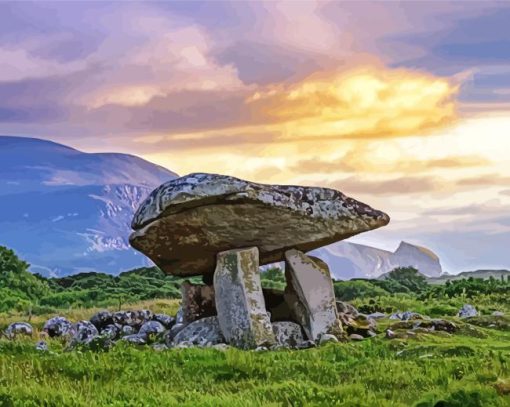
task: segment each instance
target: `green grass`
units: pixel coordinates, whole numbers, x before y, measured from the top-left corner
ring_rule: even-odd
[[[320,348],[298,351],[255,352],[230,349],[225,352],[212,349],[176,349],[158,352],[146,347],[139,348],[119,345],[109,352],[64,352],[59,340],[51,340],[49,353],[35,352],[33,340],[0,341],[0,406],[260,406],[340,405],[345,406],[510,406],[510,395],[500,394],[510,380],[510,331],[477,326],[470,329],[459,322],[462,327],[460,334],[424,334],[409,340],[386,340],[383,335],[361,342],[330,344]],[[176,309],[177,303],[158,301],[141,304],[133,308],[147,307],[156,311]],[[87,317],[93,312],[82,310],[80,316]],[[380,324],[382,328],[391,323],[386,320]]]

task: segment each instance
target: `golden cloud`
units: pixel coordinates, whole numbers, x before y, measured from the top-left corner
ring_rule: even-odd
[[[435,77],[425,73],[401,69],[395,70],[371,67],[343,73],[330,73],[311,76],[299,83],[290,85],[275,85],[254,93],[246,101],[252,110],[252,114],[260,120],[280,126],[281,138],[295,140],[301,139],[350,138],[382,138],[411,136],[442,127],[453,122],[456,118],[455,97],[458,91],[458,85],[444,78]]]

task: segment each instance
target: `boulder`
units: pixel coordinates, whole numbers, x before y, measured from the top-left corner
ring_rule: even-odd
[[[464,304],[462,308],[459,310],[458,315],[461,318],[474,317],[478,315],[478,313],[475,307],[469,304]]]
[[[181,343],[185,343],[202,346],[209,344],[213,345],[226,342],[221,331],[217,315],[200,319],[193,322],[188,325],[176,334],[174,338],[167,341],[167,345],[170,346],[170,344],[174,346]]]
[[[21,335],[28,336],[32,336],[33,332],[33,328],[32,327],[29,323],[23,322],[16,322],[10,324],[5,331],[5,336],[11,339]]]
[[[321,334],[318,339],[319,344],[322,345],[328,343],[335,343],[339,342],[338,338],[334,335],[330,334]]]
[[[97,329],[94,324],[89,321],[82,320],[73,325],[73,332],[74,330],[73,342],[76,343],[85,344],[91,341],[95,337],[99,334]]]
[[[349,339],[356,341],[360,341],[365,339],[362,335],[356,334],[350,334],[349,337]]]
[[[120,335],[123,336],[127,336],[132,335],[137,333],[137,330],[133,327],[129,325],[122,325],[124,326],[120,326]]]
[[[110,325],[107,325],[103,328],[100,331],[101,336],[103,336],[112,340],[116,339],[119,335],[121,330],[121,327],[117,325],[113,324],[108,324]]]
[[[375,313],[368,314],[367,317],[371,319],[376,319],[374,320],[386,318],[386,314],[385,313],[377,312],[373,312]]]
[[[166,329],[170,329],[175,323],[175,318],[171,316],[164,314],[155,314],[153,318],[153,320],[161,323]]]
[[[217,257],[217,265],[214,277],[215,300],[219,323],[223,335],[229,344],[246,349],[275,344],[275,339],[270,320],[266,310],[261,286],[259,270],[259,252],[257,247],[246,249],[231,250],[219,253]]]
[[[404,321],[411,320],[424,319],[424,318],[421,314],[414,312],[410,311],[406,311],[404,312],[400,312],[394,313],[389,316],[390,317],[388,318],[393,320],[398,319]]]
[[[319,259],[310,257],[299,251],[292,249],[285,252],[286,262],[286,273],[287,285],[285,291],[285,299],[291,310],[294,320],[298,321],[303,328],[309,340],[317,341],[322,334],[342,335],[342,329],[338,317],[332,281],[327,265]]]
[[[113,314],[107,310],[103,310],[98,312],[91,317],[90,321],[99,331],[108,325],[109,325],[114,323],[113,318]]]
[[[133,327],[138,328],[145,322],[152,319],[153,313],[149,310],[137,310],[133,311],[118,311],[113,314],[113,322],[122,325],[128,325]]]
[[[283,346],[283,347],[296,348],[300,347],[306,341],[303,335],[301,326],[294,322],[290,321],[279,321],[272,323],[273,332],[274,332],[277,344]]]
[[[181,285],[182,305],[183,320],[187,323],[189,323],[202,318],[216,315],[216,311],[214,289],[212,285],[196,285],[186,281]]]
[[[138,334],[143,335],[156,335],[164,332],[165,331],[165,327],[160,322],[156,321],[152,320],[154,321],[148,321],[143,324],[140,329],[138,333]]]
[[[60,316],[57,316],[47,320],[44,326],[43,329],[50,337],[73,336],[75,332],[74,332],[72,323],[65,318]]]
[[[327,188],[257,184],[228,176],[212,174],[196,173],[172,180],[155,189],[140,206],[134,216],[132,223],[133,232],[130,237],[131,245],[149,257],[165,272],[183,276],[212,274],[215,269],[217,252],[255,246],[259,248],[261,265],[284,260],[284,252],[291,248],[307,251],[386,225],[389,221],[388,215],[346,196],[341,192]]]

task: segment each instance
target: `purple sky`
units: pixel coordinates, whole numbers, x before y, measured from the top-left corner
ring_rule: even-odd
[[[0,2],[0,134],[46,138],[88,151],[116,151],[137,154],[177,172],[205,171],[226,173],[262,182],[331,185],[390,213],[393,222],[387,227],[357,240],[393,250],[401,239],[425,245],[438,252],[447,270],[457,271],[482,267],[510,267],[510,215],[510,171],[507,154],[510,149],[510,3],[482,1],[430,2],[313,2],[36,2]]]

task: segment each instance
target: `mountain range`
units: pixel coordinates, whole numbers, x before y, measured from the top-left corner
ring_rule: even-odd
[[[162,183],[177,177],[175,173],[133,155],[114,153],[85,153],[69,147],[49,141],[25,137],[0,136],[0,244],[14,249],[20,256],[31,264],[31,271],[47,276],[61,276],[86,271],[98,271],[114,274],[133,268],[151,264],[147,258],[130,247],[128,241],[132,216],[137,207],[154,188]],[[404,242],[393,252],[348,242],[340,242],[311,252],[329,263],[334,279],[375,278],[399,266],[413,266],[429,277],[438,277],[442,271],[438,257],[427,249]]]

